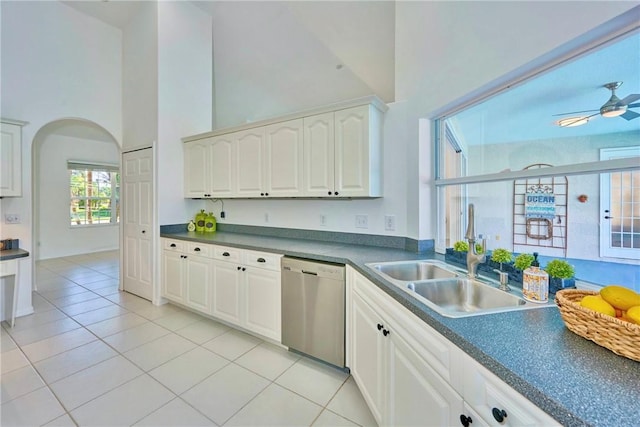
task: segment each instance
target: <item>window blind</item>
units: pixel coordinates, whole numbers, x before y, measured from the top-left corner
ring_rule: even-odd
[[[119,165],[111,164],[104,164],[91,162],[71,160],[68,160],[67,164],[68,170],[95,170],[113,172],[119,172]]]

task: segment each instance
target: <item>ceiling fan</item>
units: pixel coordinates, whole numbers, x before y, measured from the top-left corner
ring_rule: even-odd
[[[640,94],[631,94],[622,99],[618,98],[614,91],[619,88],[623,82],[611,82],[602,86],[611,91],[611,98],[597,110],[589,110],[561,113],[553,116],[560,116],[594,112],[597,113],[586,116],[571,117],[555,122],[562,127],[571,127],[586,124],[590,118],[599,115],[609,118],[619,116],[627,120],[631,120],[640,117],[640,113],[628,110],[632,108],[640,107],[640,103],[632,103],[640,98]]]

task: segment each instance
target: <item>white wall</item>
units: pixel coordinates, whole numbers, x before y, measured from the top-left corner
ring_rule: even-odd
[[[213,113],[212,28],[211,17],[200,9],[187,2],[158,2],[158,140],[157,161],[157,175],[159,218],[160,224],[167,224],[188,222],[198,205],[194,202],[184,199],[183,168],[183,148],[182,137],[211,130]]]
[[[7,213],[18,213],[22,219],[21,225],[2,225],[2,234],[19,238],[24,249],[33,253],[32,240],[33,215],[32,194],[32,143],[38,131],[48,123],[63,118],[82,118],[98,124],[108,131],[117,141],[121,141],[121,32],[116,29],[84,15],[61,2],[0,2],[1,12],[1,106],[2,116],[30,122],[23,129],[23,197],[2,199],[0,219]],[[32,257],[20,261],[21,277],[18,314],[27,314],[31,309]]]
[[[140,7],[122,31],[122,91],[123,95],[122,110],[123,136],[122,144],[123,150],[128,150],[152,145],[158,138],[158,84],[157,9],[157,4],[153,2],[142,2]]]
[[[435,222],[431,128],[428,120],[418,123],[421,118],[430,118],[439,109],[566,43],[635,6],[638,2],[541,2],[533,1],[511,2],[461,2],[431,1],[415,2],[397,1],[395,7],[395,100],[385,120],[384,161],[385,192],[382,200],[324,201],[279,201],[263,200],[225,201],[226,222],[253,225],[264,225],[385,235],[382,218],[386,214],[398,215],[398,229],[390,234],[420,239],[435,238]],[[264,56],[264,47],[257,43],[244,43],[257,37],[245,15],[233,16],[227,9],[220,20],[214,14],[214,55],[216,91],[215,98],[217,126],[239,124],[245,120],[272,116],[325,103],[326,96],[359,94],[360,86],[356,79],[338,83],[319,79],[307,88],[291,83],[300,92],[293,95],[279,81],[299,82],[299,70],[283,62],[270,63]],[[282,37],[277,49],[305,50],[299,41]],[[224,70],[224,61],[234,59],[229,51],[233,50],[242,61],[241,68]],[[369,214],[369,230],[355,228],[355,214]],[[266,62],[270,69],[257,67],[249,77],[243,74],[244,65]],[[233,78],[244,85],[232,93],[225,91],[224,84]],[[319,213],[328,213],[329,225],[322,227],[319,221]],[[261,10],[279,9],[277,1],[260,5]],[[266,31],[280,31],[260,25],[263,38],[275,37]],[[212,211],[213,204],[203,201],[201,207]],[[269,213],[270,222],[265,224],[264,213]],[[353,19],[366,20],[366,13]],[[255,3],[246,3],[245,8],[254,7]]]
[[[69,227],[69,176],[67,166],[67,160],[75,160],[119,165],[120,161],[120,153],[115,143],[85,139],[59,135],[49,135],[41,144],[39,150],[39,177],[38,181],[39,229],[37,244],[39,244],[39,259],[43,259],[101,251],[119,249],[119,225],[104,225],[92,227]]]
[[[435,219],[433,183],[433,162],[431,157],[425,163],[424,155],[433,153],[433,144],[428,123],[424,123],[425,129],[418,135],[418,121],[422,118],[433,118],[435,113],[451,103],[564,44],[637,5],[637,2],[580,2],[566,1],[542,2],[532,1],[510,2],[460,2],[430,1],[426,2],[396,2],[396,72],[396,99],[406,100],[408,104],[406,118],[407,139],[401,142],[407,145],[408,177],[420,177],[409,183],[408,206],[408,235],[420,239],[435,238]]]

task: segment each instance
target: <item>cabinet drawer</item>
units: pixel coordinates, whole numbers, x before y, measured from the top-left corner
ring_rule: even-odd
[[[282,255],[270,253],[251,251],[245,251],[245,264],[248,266],[252,266],[266,269],[275,271],[279,271],[281,267],[280,262]]]
[[[465,354],[463,363],[464,379],[464,398],[469,405],[488,425],[503,426],[560,426],[551,417],[470,357]]]
[[[200,243],[189,242],[187,246],[187,250],[189,253],[197,255],[208,258],[213,258],[213,245]]]
[[[239,263],[241,262],[241,256],[243,251],[240,249],[221,246],[216,245],[214,248],[214,253],[213,257],[220,260]]]
[[[186,247],[186,243],[185,241],[170,239],[163,239],[163,249],[168,250],[183,252],[185,251]]]

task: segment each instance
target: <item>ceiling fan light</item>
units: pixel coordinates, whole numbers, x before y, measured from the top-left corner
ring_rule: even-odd
[[[556,122],[557,125],[561,127],[574,127],[583,125],[589,122],[589,118],[585,116],[580,116],[578,117],[572,117],[561,119]]]
[[[619,116],[625,113],[627,109],[627,105],[617,105],[613,104],[615,105],[607,105],[603,106],[600,110],[600,112],[603,117],[610,118]]]

